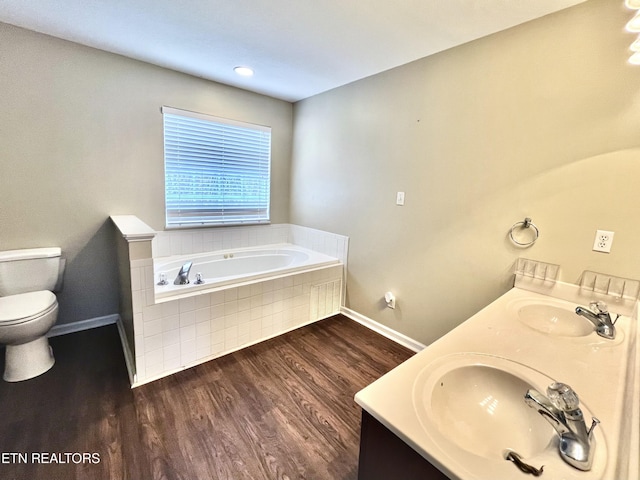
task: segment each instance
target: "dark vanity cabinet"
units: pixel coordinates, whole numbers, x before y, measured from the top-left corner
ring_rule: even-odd
[[[358,475],[358,480],[450,480],[446,476],[398,437],[363,409],[362,414],[360,449]]]

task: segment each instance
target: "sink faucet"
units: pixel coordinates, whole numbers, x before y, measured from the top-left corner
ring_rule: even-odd
[[[602,337],[613,340],[615,339],[616,331],[614,325],[620,315],[617,316],[615,320],[612,320],[611,315],[608,311],[606,303],[600,301],[590,303],[590,309],[585,308],[578,306],[575,311],[578,315],[585,317],[594,325],[596,333]]]
[[[174,285],[182,285],[189,284],[189,278],[188,278],[190,270],[192,266],[192,262],[186,262],[181,268],[175,280],[174,281]]]
[[[546,396],[533,389],[528,390],[524,397],[527,405],[537,410],[539,414],[553,426],[560,438],[559,451],[563,460],[572,466],[583,471],[591,470],[595,448],[595,439],[593,435],[593,431],[599,420],[593,416],[591,428],[587,429],[585,423],[583,414],[579,406],[579,398],[569,385],[562,383],[554,382],[548,387]]]

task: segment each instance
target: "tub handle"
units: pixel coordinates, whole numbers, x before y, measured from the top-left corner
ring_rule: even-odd
[[[194,282],[194,284],[203,284],[206,282],[202,279],[202,275],[199,271],[197,274],[196,272],[196,278]]]

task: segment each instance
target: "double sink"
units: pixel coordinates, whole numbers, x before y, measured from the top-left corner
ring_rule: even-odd
[[[458,327],[356,395],[356,401],[379,421],[450,478],[459,480],[532,478],[525,472],[528,465],[542,478],[565,479],[605,479],[628,478],[628,432],[624,427],[628,413],[638,405],[628,405],[629,372],[635,327],[628,313],[617,320],[615,339],[607,339],[597,335],[592,324],[574,312],[578,305],[589,305],[590,298],[567,285],[562,299],[517,288],[511,290]],[[547,419],[524,401],[527,391],[544,393],[554,381],[569,384],[580,398],[579,408],[589,429],[595,416],[601,422],[591,432],[589,442],[593,450],[589,464],[580,468],[570,465],[560,453],[560,437]],[[512,451],[525,463],[524,471],[507,459]]]

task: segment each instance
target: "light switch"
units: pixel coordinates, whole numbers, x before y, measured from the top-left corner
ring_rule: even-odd
[[[404,205],[405,201],[405,192],[397,192],[396,201],[396,205],[400,205],[400,206]]]

